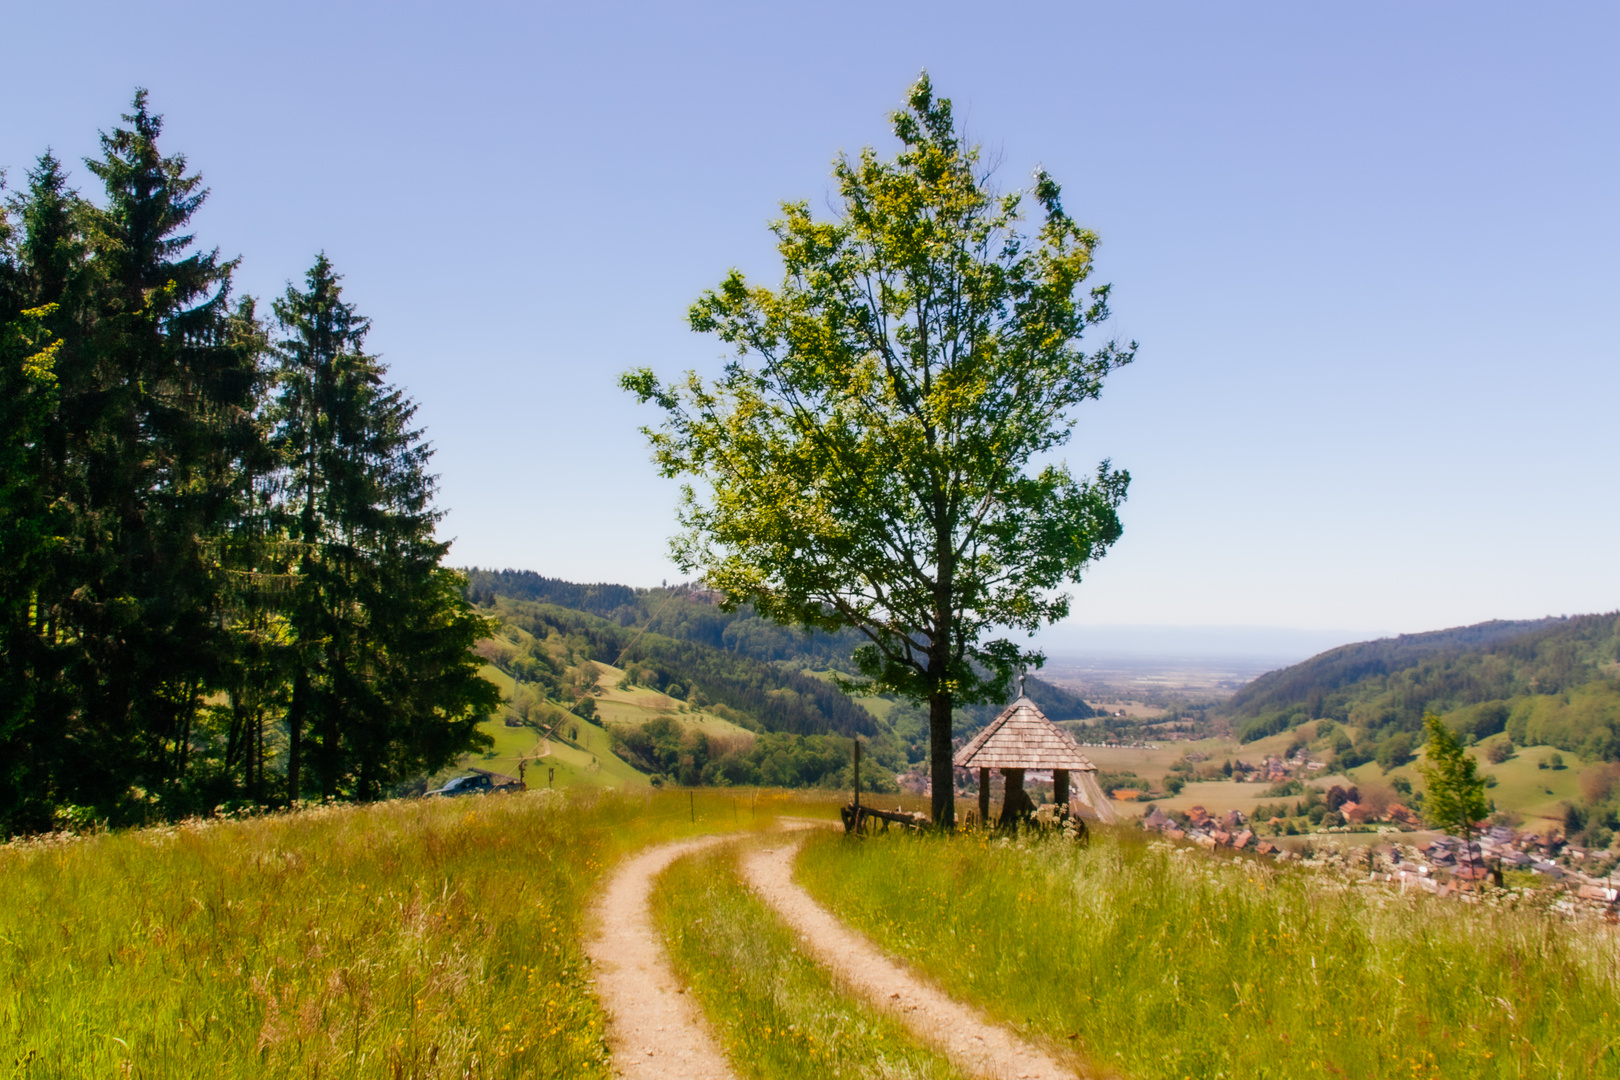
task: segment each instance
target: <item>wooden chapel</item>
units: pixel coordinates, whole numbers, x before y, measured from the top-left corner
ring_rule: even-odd
[[[1108,824],[1118,820],[1095,778],[1096,768],[1069,733],[1053,724],[1022,691],[1019,697],[970,742],[953,755],[954,766],[979,770],[979,818],[988,825],[990,818],[990,769],[1000,769],[1006,781],[1001,825],[1010,825],[1021,805],[1028,804],[1028,798],[1022,794],[1025,774],[1029,770],[1051,770],[1053,774],[1053,801],[1078,816],[1083,806],[1097,819]]]

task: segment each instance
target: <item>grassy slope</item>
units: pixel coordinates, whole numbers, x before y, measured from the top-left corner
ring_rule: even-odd
[[[1564,814],[1563,802],[1579,800],[1581,789],[1581,776],[1600,767],[1601,763],[1583,764],[1570,752],[1560,754],[1570,767],[1561,770],[1539,769],[1538,762],[1557,752],[1552,746],[1519,747],[1512,757],[1499,764],[1491,764],[1483,758],[1484,747],[1501,738],[1497,735],[1468,751],[1477,759],[1479,775],[1494,774],[1498,780],[1497,786],[1486,790],[1487,797],[1494,800],[1499,809],[1515,811],[1525,816],[1528,827],[1551,823],[1561,825]],[[1349,776],[1359,783],[1404,777],[1417,789],[1423,785],[1418,766],[1422,760],[1421,754],[1417,760],[1392,770],[1386,775],[1376,763],[1368,763],[1350,771]]]
[[[1537,763],[1558,751],[1548,745],[1518,748],[1512,758],[1493,766],[1482,757],[1487,746],[1503,736],[1493,736],[1468,751],[1479,761],[1479,774],[1494,773],[1499,783],[1485,792],[1499,808],[1523,814],[1529,827],[1562,822],[1565,802],[1579,799],[1582,777],[1602,764],[1584,764],[1568,751],[1561,755],[1569,767],[1563,770],[1539,769]],[[1293,741],[1296,733],[1288,732],[1240,745],[1231,740],[1211,739],[1188,743],[1167,743],[1156,749],[1087,747],[1086,753],[1102,770],[1134,772],[1155,782],[1161,782],[1170,765],[1184,753],[1198,753],[1217,763],[1229,758],[1255,762],[1266,756],[1282,753]],[[1140,816],[1155,807],[1184,811],[1199,804],[1212,812],[1237,809],[1249,814],[1257,804],[1278,801],[1266,795],[1269,785],[1232,783],[1228,781],[1189,782],[1178,796],[1146,803],[1117,803],[1114,808],[1124,816]],[[1422,756],[1385,774],[1377,763],[1367,763],[1343,774],[1318,775],[1308,783],[1323,789],[1333,784],[1390,783],[1399,776],[1421,791],[1423,782],[1417,768]]]
[[[803,814],[803,803],[764,796],[754,807],[717,792],[490,796],[335,807],[251,821],[221,821],[107,835],[55,848],[0,848],[0,1058],[26,1077],[541,1076],[609,1076],[598,1009],[578,941],[597,879],[628,849],[685,835],[768,825],[782,806]]]
[[[1433,1076],[1455,1077],[1620,1076],[1611,1026],[1620,1009],[1611,975],[1619,956],[1613,936],[1596,927],[1575,928],[1543,913],[1481,909],[1379,888],[1347,888],[1338,880],[1245,859],[1221,859],[1111,829],[1084,848],[1070,844],[1004,846],[975,835],[948,841],[894,835],[853,844],[836,835],[812,838],[799,861],[800,880],[839,915],[957,995],[1004,1021],[1058,1041],[1074,1034],[1093,1061],[1140,1080],[1177,1080],[1184,1077]]]
[[[661,716],[670,716],[687,728],[700,730],[712,736],[752,736],[751,732],[706,710],[694,709],[654,689],[636,686],[621,690],[616,686],[623,675],[623,670],[598,662],[603,673],[598,685],[602,692],[596,703],[598,716],[604,724],[624,723],[639,724]]]
[[[798,950],[794,934],[739,880],[735,847],[678,861],[657,881],[653,904],[677,971],[692,988],[735,1069],[743,1077],[818,1080],[826,1076],[888,1078],[896,1076],[954,1078],[961,1076],[942,1056],[918,1044],[897,1022],[844,993],[826,972]]]
[[[547,787],[547,769],[555,769],[554,787],[638,787],[647,784],[647,776],[611,753],[611,738],[603,726],[570,716],[541,758],[540,733],[531,727],[507,727],[501,718],[488,719],[479,727],[496,741],[491,751],[465,756],[447,776],[473,767],[518,776],[520,758],[530,759],[527,781],[531,789]],[[500,688],[504,699],[511,700],[515,680],[492,665],[485,664],[480,673]],[[570,726],[578,726],[578,737],[571,739],[566,736]],[[619,673],[609,668],[615,681]]]

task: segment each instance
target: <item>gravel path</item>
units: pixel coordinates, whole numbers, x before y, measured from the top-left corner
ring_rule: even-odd
[[[892,1011],[920,1037],[934,1044],[961,1068],[989,1077],[1058,1080],[1090,1075],[1068,1065],[922,981],[827,911],[793,880],[793,859],[799,844],[792,842],[746,855],[742,871],[752,887],[799,933],[807,950],[857,992]]]
[[[671,1080],[733,1080],[734,1074],[712,1036],[698,1006],[671,969],[660,935],[648,911],[652,880],[673,861],[731,838],[712,836],[655,847],[636,855],[616,870],[594,912],[598,930],[586,944],[586,952],[594,964],[596,991],[608,1017],[607,1035],[616,1074],[629,1080],[664,1078]]]

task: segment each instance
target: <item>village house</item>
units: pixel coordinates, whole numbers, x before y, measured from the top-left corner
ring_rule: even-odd
[[[1162,832],[1175,826],[1174,820],[1159,807],[1154,807],[1142,820],[1142,827],[1147,830]]]

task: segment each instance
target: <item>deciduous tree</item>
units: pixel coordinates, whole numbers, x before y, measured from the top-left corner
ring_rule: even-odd
[[[954,823],[951,720],[954,705],[1002,698],[1015,668],[1043,657],[1003,635],[1033,631],[1068,614],[1070,597],[1056,591],[1117,541],[1128,476],[1105,461],[1085,480],[1049,458],[1070,437],[1076,406],[1099,396],[1105,376],[1133,358],[1135,343],[1082,350],[1080,337],[1108,317],[1108,286],[1086,289],[1097,237],[1067,216],[1055,180],[1038,170],[1028,191],[996,194],[977,148],[967,143],[925,74],[891,120],[902,150],[890,161],[870,149],[834,164],[841,214],[818,222],[804,203],[788,203],[773,227],[786,276],[777,290],[752,285],[735,271],[690,309],[693,330],[714,334],[736,352],[720,378],[663,383],[648,369],[626,373],[624,387],[665,410],[665,424],[646,432],[663,473],[687,478],[674,552],[683,569],[700,572],[731,606],[748,603],[775,620],[832,631],[853,626],[867,638],[856,658],[867,687],[929,703],[934,820],[944,828]],[[1032,233],[1020,228],[1026,200],[1033,200],[1040,224]]]
[[[1429,712],[1422,717],[1426,734],[1425,760],[1418,768],[1425,781],[1424,812],[1431,822],[1462,837],[1469,846],[1469,859],[1472,864],[1472,835],[1476,824],[1487,816],[1489,809],[1484,793],[1485,780],[1476,776],[1477,763],[1437,714]]]

